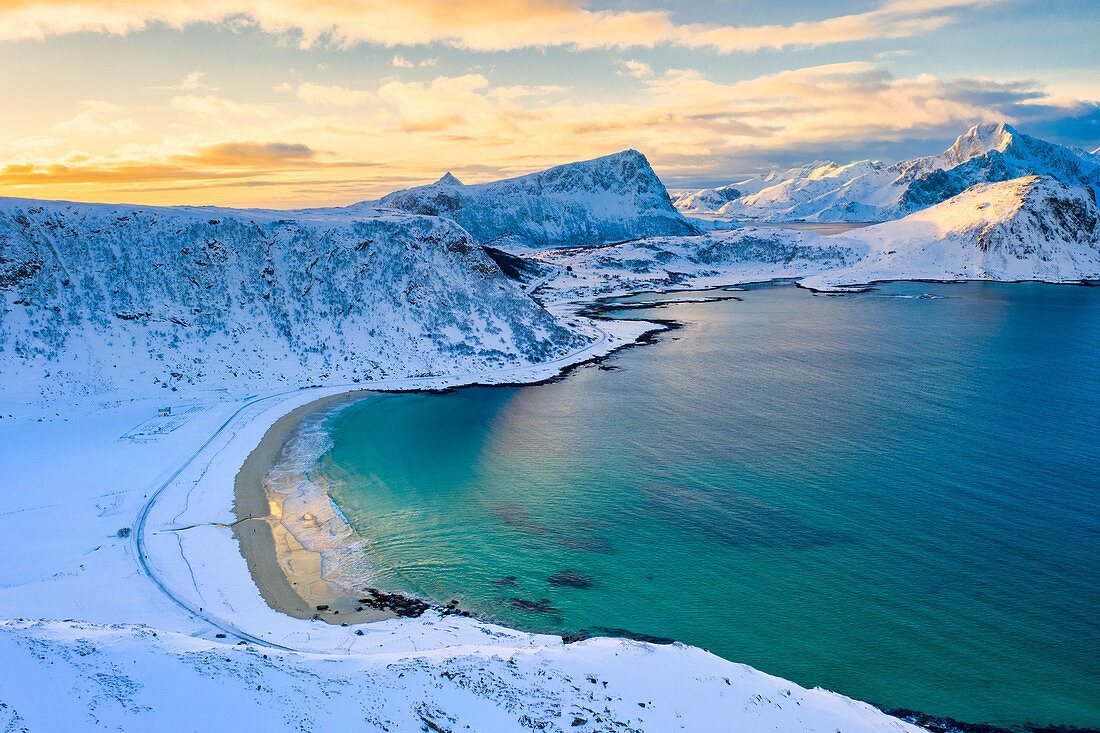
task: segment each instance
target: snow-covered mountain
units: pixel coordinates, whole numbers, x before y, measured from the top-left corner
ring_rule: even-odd
[[[572,163],[516,178],[480,184],[464,185],[449,173],[433,184],[391,193],[376,204],[413,213],[452,218],[485,245],[506,249],[517,249],[603,243],[660,235],[683,235],[699,233],[672,205],[666,189],[642,153],[629,150],[588,161]]]
[[[1048,177],[1029,176],[1004,182],[978,184],[951,199],[898,220],[849,232],[844,239],[867,246],[869,254],[854,265],[809,277],[799,283],[806,287],[821,290],[886,280],[921,279],[949,281],[974,280],[1072,282],[1100,277],[1100,219],[1092,190],[1065,184]]]
[[[756,194],[765,189],[791,179],[800,179],[823,167],[837,165],[828,161],[817,161],[799,167],[787,170],[775,170],[765,173],[741,176],[731,183],[720,187],[695,190],[682,190],[672,196],[673,205],[684,214],[691,215],[704,215],[713,214],[728,203],[741,197]]]
[[[0,378],[9,390],[18,384],[34,393],[97,393],[199,384],[236,390],[438,372],[449,373],[545,361],[585,342],[523,293],[461,227],[445,219],[373,210],[258,211],[205,208],[155,208],[0,199]]]
[[[1045,175],[1068,184],[1084,186],[1100,194],[1100,157],[1023,134],[1006,124],[978,124],[956,140],[954,145],[938,155],[888,165],[874,161],[861,161],[842,166],[835,163],[815,164],[755,193],[745,192],[715,208],[699,208],[717,200],[703,192],[678,199],[681,210],[740,219],[771,221],[889,221],[942,202],[978,183],[1005,181],[1029,175]]]

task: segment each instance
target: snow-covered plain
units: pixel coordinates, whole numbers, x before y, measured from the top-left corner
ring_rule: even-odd
[[[596,247],[559,249],[527,255],[528,259],[543,267],[538,295],[549,302],[575,302],[645,291],[714,287],[740,283],[799,278],[837,270],[855,264],[867,250],[866,246],[837,237],[827,237],[811,232],[777,229],[745,228],[715,232],[695,237],[657,237]]]

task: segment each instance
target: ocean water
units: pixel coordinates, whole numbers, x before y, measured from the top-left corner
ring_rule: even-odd
[[[483,617],[523,628],[560,632],[621,630],[686,642],[808,686],[821,686],[878,704],[1014,728],[1026,723],[1100,728],[1100,289],[1032,284],[908,284],[842,297],[821,297],[791,286],[757,286],[718,294],[742,299],[623,310],[624,318],[674,318],[684,327],[543,386],[462,389],[448,394],[377,395],[352,404],[326,422],[331,446],[311,469],[369,547],[364,558],[375,585],[461,605]],[[632,304],[675,299],[669,295],[627,298]]]

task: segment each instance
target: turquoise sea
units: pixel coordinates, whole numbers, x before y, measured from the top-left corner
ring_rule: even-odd
[[[1025,724],[1100,727],[1100,289],[1032,284],[905,284],[842,297],[821,297],[785,284],[706,293],[741,299],[624,309],[622,317],[676,319],[683,327],[542,386],[461,389],[447,394],[376,395],[355,403],[328,419],[331,446],[311,472],[329,482],[331,497],[370,544],[374,585],[460,605],[487,619],[533,630],[600,633],[626,632],[680,640],[807,686],[821,686],[889,708],[908,708],[969,722],[1022,729]],[[627,298],[633,305],[701,294],[672,294]]]

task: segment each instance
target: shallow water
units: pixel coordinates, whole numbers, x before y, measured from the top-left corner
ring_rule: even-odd
[[[753,286],[730,301],[624,311],[623,316],[673,318],[686,324],[651,346],[626,350],[599,366],[583,367],[558,383],[520,388],[468,388],[448,394],[380,395],[355,404],[328,420],[331,447],[312,470],[371,548],[365,560],[378,586],[448,601],[453,598],[485,617],[525,628],[563,632],[607,628],[681,640],[808,686],[820,685],[876,704],[1007,726],[1034,723],[1100,727],[1100,545],[1098,413],[1100,406],[1100,289],[1030,284],[941,285],[909,283],[844,297],[820,297],[790,286]]]

